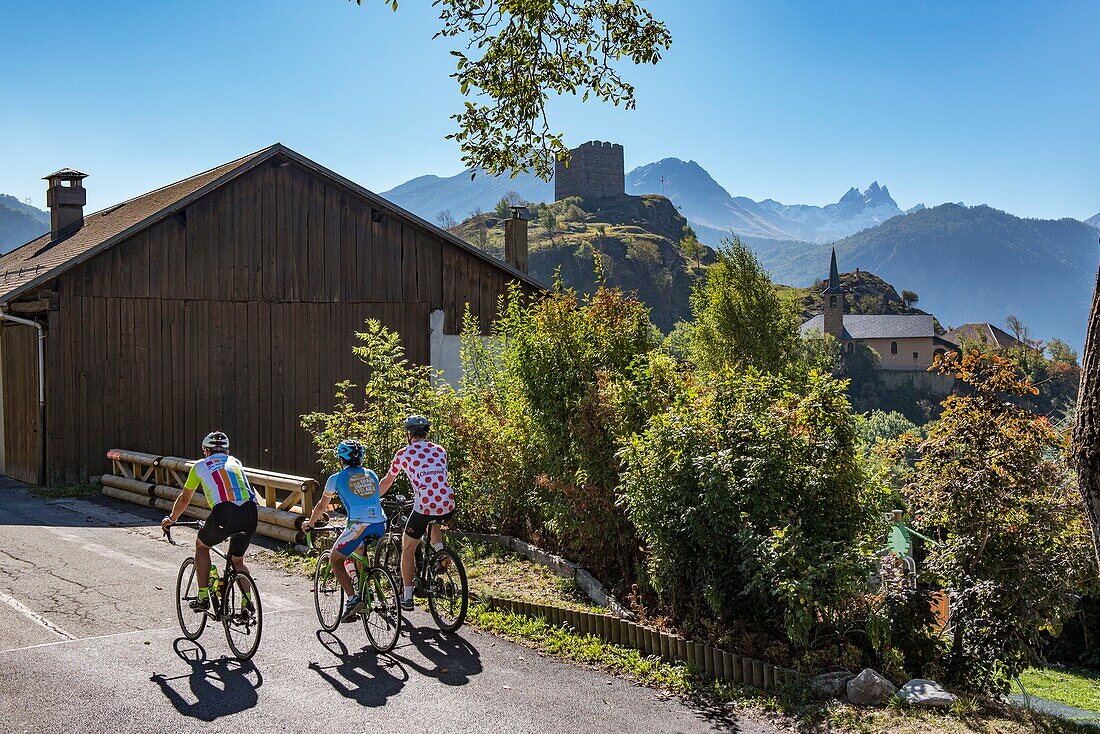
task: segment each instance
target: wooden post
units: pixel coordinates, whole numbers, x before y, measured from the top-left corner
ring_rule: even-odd
[[[722,672],[721,676],[724,681],[731,682],[734,680],[733,665],[733,656],[730,652],[721,651],[721,656]]]
[[[764,689],[764,665],[761,661],[753,660],[752,663],[753,678],[752,676],[753,686],[760,689]]]

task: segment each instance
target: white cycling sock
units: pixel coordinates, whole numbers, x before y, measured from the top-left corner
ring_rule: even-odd
[[[437,543],[433,543],[432,546],[434,550],[439,551],[443,549],[444,545],[441,541]]]
[[[404,586],[404,600],[410,600],[413,598],[413,594],[414,586]]]

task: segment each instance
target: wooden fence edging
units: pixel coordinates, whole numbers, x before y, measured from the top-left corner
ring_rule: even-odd
[[[793,683],[805,676],[792,670],[763,661],[739,655],[702,643],[693,641],[614,616],[519,600],[488,597],[486,601],[490,610],[544,619],[551,626],[572,628],[578,635],[594,635],[606,642],[638,650],[644,655],[658,657],[670,661],[680,661],[696,668],[705,675],[736,684],[767,690]]]

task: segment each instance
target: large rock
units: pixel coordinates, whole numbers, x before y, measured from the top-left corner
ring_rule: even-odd
[[[850,703],[863,706],[880,706],[885,704],[897,689],[891,682],[870,668],[866,668],[847,683],[847,696]]]
[[[939,708],[950,708],[953,704],[956,697],[934,681],[923,679],[914,679],[909,681],[899,689],[899,695],[913,706]]]
[[[821,696],[828,699],[845,698],[847,691],[847,683],[856,676],[848,671],[839,671],[820,674],[810,680],[810,688]]]

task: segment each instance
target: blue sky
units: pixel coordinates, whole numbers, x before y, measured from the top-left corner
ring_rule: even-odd
[[[1085,218],[1100,211],[1100,59],[1095,38],[1100,24],[1100,2],[739,2],[732,0],[647,0],[646,5],[669,24],[675,42],[659,66],[625,70],[639,92],[634,112],[567,99],[552,104],[553,121],[573,144],[596,138],[624,143],[628,168],[670,156],[696,160],[733,194],[818,205],[837,200],[852,185],[864,187],[874,179],[888,186],[900,206],[948,201],[986,203],[1022,216]],[[68,165],[88,172],[89,206],[97,209],[279,141],[378,192],[423,173],[452,174],[462,169],[457,145],[444,139],[462,102],[452,80],[448,41],[430,39],[438,23],[428,0],[403,0],[396,14],[381,0],[365,0],[362,8],[344,0],[41,1],[5,4],[0,39],[0,191],[44,205],[44,174]]]

